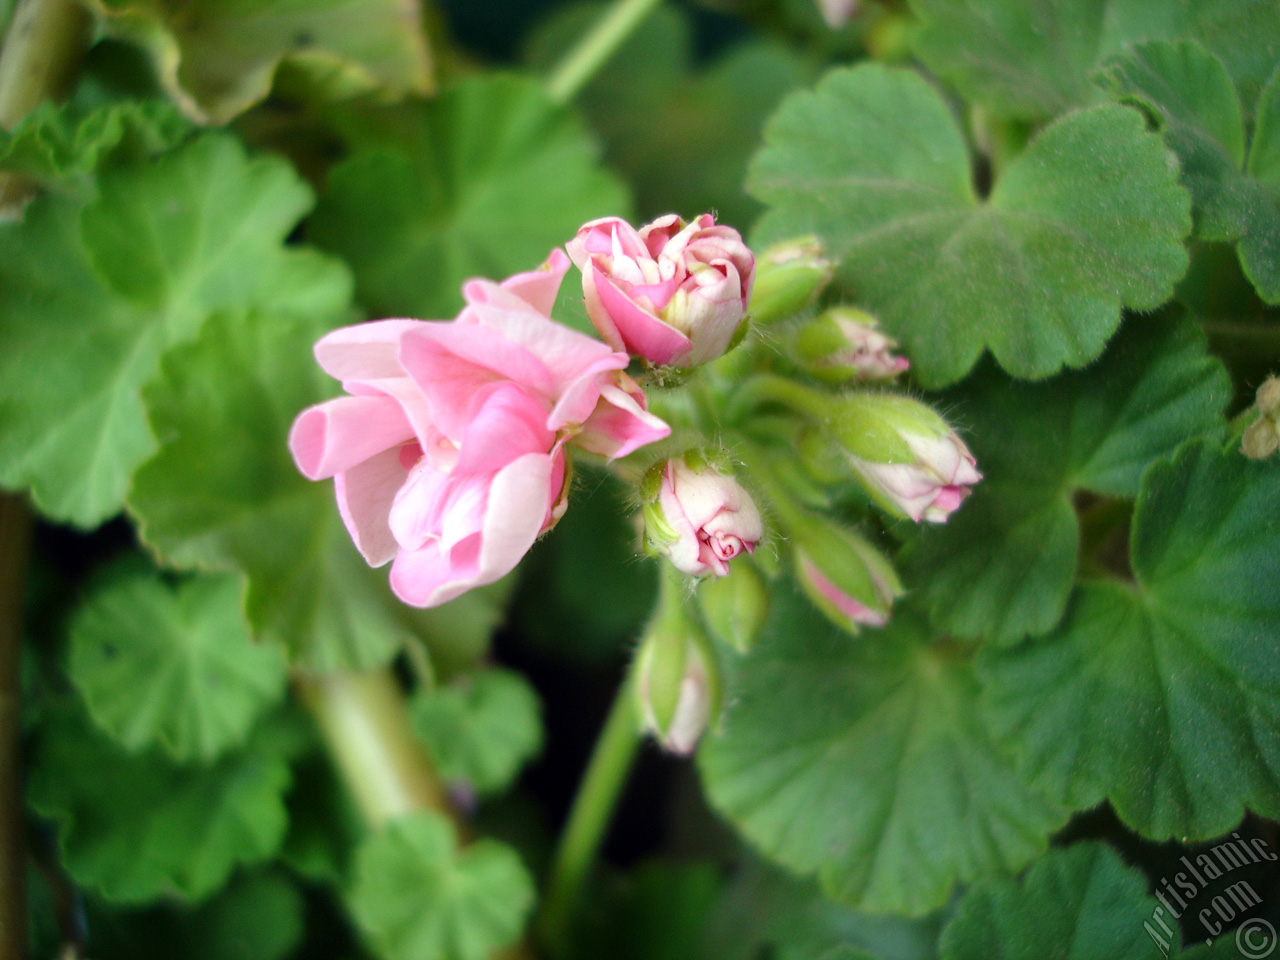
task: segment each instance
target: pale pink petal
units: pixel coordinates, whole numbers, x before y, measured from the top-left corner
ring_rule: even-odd
[[[635,257],[646,255],[647,249],[639,233],[624,220],[617,217],[608,217],[588,222],[581,227],[575,237],[566,244],[566,249],[574,264],[581,270],[585,271],[587,262],[592,255],[610,255],[615,247],[615,238],[625,256]]]
[[[596,408],[602,387],[610,383],[629,363],[626,353],[607,353],[593,366],[582,372],[578,379],[563,386],[559,399],[547,418],[547,427],[552,430],[559,430],[569,426],[584,423]]]
[[[464,538],[448,549],[436,541],[427,542],[418,550],[402,551],[397,557],[391,573],[392,588],[401,599],[415,606],[426,607],[439,605],[475,587],[496,581],[511,571],[532,545],[543,526],[553,472],[552,458],[545,454],[529,454],[519,458],[493,475],[481,533]]]
[[[415,435],[399,403],[387,396],[350,396],[336,399],[305,409],[295,420],[289,436],[289,444],[300,472],[311,480],[325,479],[350,468],[382,451],[411,439]]]
[[[526,307],[519,309],[504,309],[492,304],[481,304],[473,309],[483,325],[538,358],[550,373],[550,385],[545,392],[551,396],[557,396],[569,385],[577,381],[589,370],[598,368],[602,361],[616,362],[610,359],[614,351],[600,341],[531,311]],[[511,376],[518,382],[527,382],[516,376]]]
[[[340,515],[358,550],[370,566],[381,566],[397,554],[398,545],[389,527],[388,517],[397,492],[405,481],[408,472],[401,462],[400,448],[391,448],[336,476],[335,489]]]
[[[432,418],[430,409],[421,391],[411,379],[405,376],[368,380],[349,380],[343,382],[343,389],[355,396],[391,397],[399,404],[419,443],[424,448],[429,449],[439,442],[441,435]]]
[[[437,541],[430,541],[417,551],[402,550],[396,557],[390,575],[390,584],[394,593],[404,602],[416,607],[432,607],[447,602],[479,584],[476,578],[480,536],[476,535],[446,552]]]
[[[622,293],[598,267],[592,264],[593,284],[600,309],[598,313],[607,318],[603,324],[591,310],[592,296],[587,299],[589,316],[603,336],[608,340],[607,327],[615,328],[625,350],[659,365],[678,363],[688,356],[692,346],[689,338],[655,316],[644,311]]]
[[[364,380],[404,376],[398,357],[398,342],[403,333],[424,325],[424,321],[405,319],[390,319],[347,326],[331,332],[316,342],[314,353],[319,364],[328,374],[338,380],[359,379]]]
[[[475,392],[486,384],[498,380],[511,380],[524,385],[544,396],[552,396],[554,385],[550,373],[537,357],[499,332],[483,325],[465,324],[428,324],[403,336],[400,347],[401,363],[426,398],[435,425],[450,438],[458,440],[466,426]]]
[[[551,252],[543,266],[536,270],[517,274],[502,282],[501,286],[515,294],[537,311],[546,316],[550,316],[562,281],[570,265],[570,260],[563,250],[556,248]]]
[[[511,462],[494,476],[485,517],[479,566],[484,582],[493,582],[512,570],[532,545],[542,529],[547,518],[548,504],[553,486],[557,495],[560,487],[552,483],[554,471],[553,458],[546,454],[527,454]]]
[[[615,385],[607,384],[600,390],[600,399],[594,411],[584,424],[583,430],[572,440],[576,445],[591,452],[611,459],[625,456],[642,446],[664,438],[672,433],[670,426],[645,409],[643,393],[633,394]]]
[[[454,470],[468,473],[491,472],[500,468],[522,454],[548,451],[554,443],[554,432],[546,427],[547,415],[543,408],[523,387],[511,382],[496,382],[481,389],[474,399],[472,412],[463,434],[459,456]]]

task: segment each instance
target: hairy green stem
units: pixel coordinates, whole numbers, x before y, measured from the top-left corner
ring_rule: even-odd
[[[616,0],[593,27],[556,67],[548,81],[548,92],[553,102],[564,105],[570,102],[626,40],[652,10],[658,6],[661,0]]]
[[[314,716],[337,767],[367,822],[375,829],[390,820],[416,810],[429,809],[450,814],[446,794],[424,750],[413,735],[405,696],[389,668],[367,673],[337,673],[299,677],[297,687]]]
[[[554,956],[562,953],[583,887],[589,877],[605,832],[642,739],[642,731],[636,703],[633,672],[629,674],[619,689],[596,745],[576,797],[554,858],[540,919],[540,932],[543,943]]]
[[[825,421],[831,414],[833,403],[832,398],[792,379],[775,374],[760,374],[746,381],[731,398],[725,416],[729,423],[741,423],[759,407],[767,403],[779,404],[794,412],[820,423]]]

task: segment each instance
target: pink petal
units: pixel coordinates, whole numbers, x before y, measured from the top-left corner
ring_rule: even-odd
[[[692,346],[689,338],[657,317],[644,311],[622,293],[596,265],[592,264],[594,286],[601,312],[608,317],[608,326],[615,328],[626,350],[659,365],[679,362],[688,356]],[[592,298],[588,297],[589,316],[603,336],[608,339],[606,331],[597,320],[597,315],[590,310]]]
[[[550,316],[563,278],[570,266],[570,259],[563,250],[556,248],[550,254],[542,267],[536,270],[517,274],[502,282],[501,287],[515,294],[541,314]]]
[[[379,397],[391,397],[397,402],[422,447],[428,450],[440,441],[441,435],[432,418],[430,409],[421,391],[411,379],[405,376],[398,377],[372,380],[348,380],[343,382],[343,389],[354,396]]]
[[[324,479],[348,469],[381,452],[412,438],[414,433],[399,403],[387,396],[351,396],[335,399],[306,409],[295,420],[290,433],[289,443],[299,470],[311,480]]]
[[[316,343],[314,353],[319,364],[328,374],[338,380],[359,379],[374,379],[404,376],[398,359],[397,348],[400,337],[406,332],[424,324],[423,320],[389,319],[349,326],[330,332]]]
[[[497,331],[478,324],[443,323],[427,324],[406,334],[401,340],[400,357],[405,369],[427,399],[433,420],[441,432],[455,440],[460,439],[470,417],[472,400],[477,390],[494,380],[513,380],[544,396],[552,396],[554,385],[550,372],[533,354]]]
[[[601,388],[599,401],[593,413],[585,422],[583,431],[574,438],[574,443],[590,452],[613,459],[625,456],[642,446],[664,438],[672,432],[670,426],[646,410],[642,393],[637,397],[615,385],[609,384]]]
[[[507,340],[521,347],[537,358],[550,374],[551,386],[545,393],[557,397],[571,384],[593,369],[602,369],[600,363],[612,364],[617,362],[608,346],[593,338],[531,311],[521,303],[522,309],[504,309],[491,305],[479,305],[474,309],[484,326],[499,333]],[[519,382],[523,382],[519,376],[512,376]]]
[[[611,255],[614,249],[615,240],[624,254],[631,257],[648,256],[647,248],[639,233],[624,220],[617,217],[607,217],[588,222],[581,227],[575,237],[566,244],[567,251],[574,264],[581,270],[585,271],[587,262],[592,255]]]
[[[571,425],[583,424],[597,407],[602,387],[612,382],[612,378],[627,366],[629,357],[624,353],[607,353],[593,366],[584,371],[576,381],[564,385],[559,399],[547,418],[547,427],[552,430],[559,430]]]
[[[547,416],[542,406],[517,384],[509,382],[496,382],[481,389],[475,397],[472,416],[464,431],[458,460],[453,470],[466,473],[493,472],[522,454],[549,451],[554,443],[554,433],[546,427]]]
[[[553,471],[552,457],[544,454],[528,454],[516,460],[492,476],[482,532],[466,537],[447,549],[440,541],[429,541],[417,550],[403,550],[397,557],[391,573],[391,585],[397,596],[413,606],[428,607],[444,603],[475,587],[494,582],[511,571],[532,545],[543,525]]]
[[[400,461],[400,448],[391,448],[336,476],[335,489],[340,515],[357,548],[369,565],[375,567],[383,565],[396,555],[398,545],[390,529],[388,519],[397,492],[405,482],[408,472]]]

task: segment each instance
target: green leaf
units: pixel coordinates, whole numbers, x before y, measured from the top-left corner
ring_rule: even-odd
[[[329,75],[328,88],[348,95],[382,89],[391,96],[431,91],[431,59],[420,27],[418,2],[394,0],[238,0],[232,4],[214,0],[94,0],[109,34],[135,42],[152,56],[165,90],[191,118],[200,123],[223,124],[267,96],[281,61]]]
[[[919,914],[942,905],[956,881],[968,882],[990,873],[1016,870],[1045,848],[1047,835],[1065,820],[1065,810],[1021,782],[977,715],[978,682],[971,665],[952,648],[930,645],[927,627],[909,608],[898,608],[888,628],[851,638],[794,596],[779,597],[769,630],[741,663],[728,693],[722,733],[701,751],[703,778],[712,801],[759,849],[791,870],[817,874],[827,894],[859,910]]]
[[[138,471],[128,501],[144,538],[168,563],[185,568],[241,569],[249,576],[248,614],[256,634],[285,645],[297,661],[319,671],[373,667],[386,662],[407,636],[432,636],[433,623],[447,624],[455,634],[472,623],[486,636],[495,616],[491,600],[476,598],[432,611],[417,611],[397,601],[389,591],[386,570],[371,570],[357,552],[339,516],[331,483],[311,483],[299,474],[288,452],[287,435],[294,416],[334,387],[312,359],[312,344],[324,331],[323,317],[299,319],[273,314],[223,314],[209,323],[198,341],[170,353],[146,394],[154,429],[169,442]]]
[[[271,157],[249,158],[235,138],[211,134],[151,163],[108,171],[98,179],[98,197],[90,202],[51,195],[34,201],[21,222],[0,225],[0,407],[0,485],[29,489],[38,507],[53,518],[91,527],[120,510],[131,473],[157,446],[146,420],[139,391],[156,371],[158,357],[168,347],[194,338],[210,313],[273,299],[273,286],[298,273],[297,261],[307,255],[283,249],[281,242],[310,204],[310,191],[284,162]]]
[[[635,186],[638,209],[645,218],[675,211],[688,218],[713,209],[720,221],[744,229],[758,215],[759,205],[740,190],[748,159],[758,144],[763,121],[786,93],[812,78],[813,70],[795,49],[776,42],[748,41],[731,45],[709,63],[694,65],[693,29],[687,14],[670,4],[654,10],[574,99],[606,144],[606,157]],[[579,4],[560,10],[533,34],[527,59],[536,68],[550,70],[605,10],[604,4]]]
[[[1128,499],[1136,497],[1142,471],[1149,461],[1171,453],[1185,438],[1220,427],[1232,387],[1222,365],[1207,353],[1204,336],[1188,316],[1129,319],[1099,362],[1044,383],[1017,383],[989,368],[943,401],[958,414],[985,478],[947,525],[920,531],[903,557],[908,577],[930,608],[936,623],[958,635],[1005,643],[1051,630],[1062,618],[1077,571],[1080,529],[1073,501],[1080,491]]]
[[[1054,0],[1031,4],[1020,0],[973,0],[964,4],[940,0],[911,0],[911,6],[922,24],[913,37],[915,51],[932,70],[967,96],[1001,116],[1036,119],[1051,116],[1096,98],[1088,83],[1088,71],[1096,60],[1107,0]]]
[[[355,921],[378,956],[384,960],[487,960],[493,952],[517,941],[535,897],[533,882],[514,850],[494,840],[481,839],[459,850],[450,823],[438,813],[422,811],[394,820],[357,850],[354,882],[348,898]]]
[[[236,575],[198,576],[171,587],[151,573],[122,571],[98,586],[75,615],[71,628],[69,673],[96,723],[132,754],[157,744],[175,760],[209,760],[244,741],[257,717],[283,694],[286,666],[278,648],[253,643],[243,613],[244,580]]]
[[[297,888],[283,877],[273,874],[257,874],[240,877],[215,898],[183,916],[175,918],[176,936],[166,942],[179,950],[184,960],[284,960],[295,952],[303,940],[305,903]]]
[[[540,83],[512,75],[462,81],[429,103],[417,103],[395,114],[394,133],[366,134],[349,159],[335,167],[308,230],[310,238],[344,257],[355,270],[359,300],[373,313],[387,316],[450,317],[463,305],[459,288],[468,277],[483,276],[497,279],[538,266],[552,248],[572,238],[583,221],[611,214],[625,215],[629,206],[622,184],[599,168],[597,148],[571,113],[550,104]]]
[[[1212,241],[1237,241],[1242,266],[1262,297],[1269,302],[1280,303],[1280,132],[1280,70],[1265,89],[1259,104],[1256,133],[1246,169],[1244,122],[1236,93],[1222,61],[1196,44],[1161,42],[1134,48],[1104,65],[1097,79],[1115,98],[1138,103],[1155,116],[1168,144],[1180,158],[1183,180],[1192,195],[1197,237]]]
[[[75,711],[65,706],[43,723],[27,786],[28,800],[34,809],[56,823],[65,866],[77,882],[118,903],[139,903],[171,895],[199,901],[223,886],[236,865],[261,862],[273,856],[287,829],[283,795],[290,781],[287,763],[273,752],[251,748],[207,767],[178,767],[152,754],[129,755],[93,728]]]
[[[117,102],[86,112],[67,106],[58,107],[46,101],[21,120],[11,132],[0,132],[0,168],[16,172],[46,187],[74,191],[86,196],[92,195],[92,176],[100,167],[150,158],[174,147],[190,133],[191,127],[171,105],[160,101],[131,101]]]
[[[414,729],[429,748],[440,774],[448,781],[463,782],[481,794],[499,793],[511,785],[523,765],[539,753],[543,738],[539,700],[532,686],[517,672],[491,668],[470,677],[459,678],[447,686],[416,692],[411,704]]]
[[[1280,553],[1275,547],[1280,525],[1275,505],[1280,494],[1280,468],[1201,441],[1187,444],[1170,459],[1155,462],[1144,476],[1131,532],[1130,551],[1136,583],[1088,582],[1079,589],[1060,628],[1048,637],[983,658],[984,712],[995,732],[1017,750],[1021,768],[1033,783],[1080,810],[1108,798],[1123,821],[1147,837],[1190,839],[1214,837],[1238,822],[1245,806],[1269,817],[1280,811],[1280,667],[1275,640],[1280,634]]]
[[[1158,953],[1144,926],[1160,904],[1147,894],[1147,881],[1139,871],[1127,866],[1111,848],[1095,843],[1081,843],[1064,850],[1053,850],[1034,864],[1019,882],[1001,878],[988,880],[965,894],[941,937],[942,960],[1043,960],[1047,955],[1074,960],[1148,960]]]
[[[914,49],[931,71],[999,117],[1041,120],[1096,99],[1097,92],[1087,81],[1092,68],[1102,58],[1145,40],[1197,39],[1226,61],[1232,76],[1252,94],[1271,71],[1280,50],[1280,11],[1271,0],[1043,0],[1034,4],[1018,0],[911,0],[911,7],[922,23],[913,36]]]
[[[753,162],[748,186],[771,207],[756,230],[758,243],[817,233],[840,264],[839,278],[850,296],[879,315],[886,329],[901,339],[923,385],[935,388],[961,379],[988,348],[1005,370],[1020,378],[1041,379],[1066,366],[1080,367],[1098,355],[1119,322],[1121,307],[1148,310],[1167,300],[1188,263],[1181,241],[1190,228],[1187,194],[1176,184],[1176,170],[1157,135],[1146,132],[1139,113],[1112,104],[1068,114],[1041,132],[1002,172],[986,201],[974,195],[967,147],[945,101],[922,78],[909,71],[868,65],[832,71],[814,90],[789,97],[768,124],[765,145]]]

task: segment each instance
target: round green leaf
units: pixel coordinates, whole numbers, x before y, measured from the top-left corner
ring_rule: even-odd
[[[247,749],[207,767],[178,767],[152,754],[128,755],[67,706],[50,714],[40,729],[38,745],[27,788],[30,805],[56,823],[65,866],[76,881],[119,903],[139,903],[171,895],[198,901],[222,887],[236,865],[262,862],[273,855],[284,838],[287,824],[283,796],[289,782],[288,764],[269,749]]]
[[[1186,444],[1173,458],[1152,464],[1144,477],[1131,533],[1130,552],[1137,583],[1088,582],[1078,592],[1061,627],[1051,635],[983,658],[984,711],[995,732],[1011,742],[1032,782],[1080,810],[1108,797],[1123,820],[1146,837],[1188,839],[1215,837],[1239,821],[1245,806],[1268,817],[1280,812],[1280,594],[1279,514],[1280,465],[1253,461],[1204,441]]]
[[[475,275],[499,279],[542,263],[552,248],[572,238],[583,222],[601,216],[626,213],[629,206],[623,187],[599,167],[597,149],[573,115],[549,103],[541,83],[511,75],[463,81],[432,101],[404,108],[398,135],[383,140],[367,135],[350,158],[334,168],[309,227],[309,237],[345,258],[355,270],[359,300],[372,312],[385,316],[452,317],[462,305],[460,285]]]
[[[1196,44],[1160,42],[1130,49],[1104,66],[1097,79],[1116,98],[1141,104],[1156,117],[1167,143],[1180,159],[1183,181],[1192,194],[1197,236],[1208,241],[1236,241],[1242,266],[1259,293],[1267,302],[1280,303],[1280,69],[1263,89],[1258,105],[1255,129],[1247,160],[1244,145],[1244,123],[1238,98],[1222,61]]]
[[[839,277],[851,298],[879,315],[885,327],[902,341],[924,386],[938,387],[963,378],[986,348],[1013,376],[1035,379],[1094,360],[1117,327],[1122,306],[1147,311],[1168,299],[1188,264],[1181,240],[1190,230],[1189,201],[1159,137],[1146,131],[1139,112],[1112,105],[1071,112],[1046,128],[1001,173],[986,201],[975,196],[967,146],[945,100],[913,71],[866,65],[833,71],[813,90],[788,98],[766,127],[765,145],[752,162],[749,189],[772,207],[760,221],[756,239],[764,243],[816,232],[840,264]]]
[[[782,865],[804,873],[817,872],[827,894],[856,908],[876,912],[923,913],[943,904],[955,882],[1017,869],[1045,848],[1047,835],[1065,820],[1065,810],[1024,784],[983,725],[977,710],[978,682],[970,663],[953,649],[930,643],[927,625],[909,609],[897,608],[889,627],[850,638],[794,596],[780,598],[766,634],[741,661],[728,694],[722,734],[709,740],[700,755],[704,780],[711,799],[750,840]]]
[[[99,586],[77,612],[72,624],[69,672],[96,723],[131,753],[157,744],[176,760],[209,760],[244,740],[256,718],[283,693],[286,665],[278,647],[253,643],[243,614],[243,579],[234,575],[193,577],[174,587],[145,572],[126,572]]]
[[[353,885],[348,898],[354,918],[373,950],[383,960],[486,960],[497,950],[517,941],[535,897],[533,882],[514,850],[496,841],[485,838],[459,850],[451,824],[439,814],[423,811],[394,820],[378,833],[368,838],[357,851]]]
[[[1150,960],[1158,951],[1144,926],[1161,907],[1147,892],[1147,882],[1140,872],[1126,865],[1114,851],[1100,844],[1085,843],[1050,852],[1032,866],[1019,882],[998,877],[980,884],[966,894],[941,936],[941,960],[1042,960],[1049,955],[1067,960]],[[1178,942],[1175,934],[1168,945]]]
[[[539,700],[533,688],[520,674],[505,670],[493,669],[454,681],[448,686],[417,692],[411,704],[414,728],[429,748],[441,775],[449,781],[461,781],[482,794],[500,792],[511,784],[522,766],[537,754],[543,742]]]
[[[141,388],[155,373],[159,356],[170,346],[193,339],[211,313],[272,301],[283,278],[295,276],[297,255],[280,244],[311,203],[311,192],[286,163],[271,157],[249,158],[239,141],[226,134],[209,134],[153,162],[111,169],[98,177],[98,195],[92,201],[48,195],[33,201],[20,221],[0,225],[0,400],[0,485],[30,490],[38,508],[55,518],[91,527],[120,510],[132,472],[157,449],[141,402]]]

